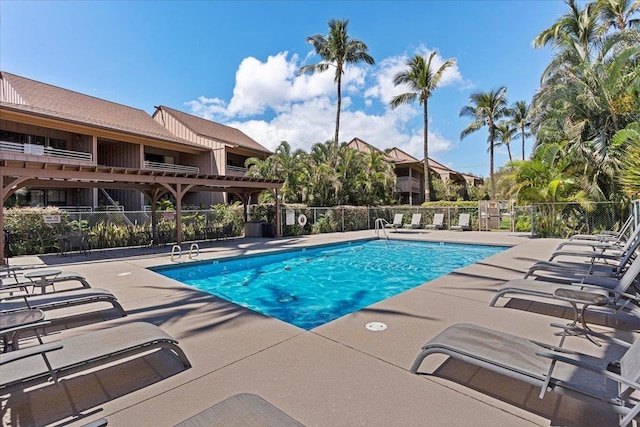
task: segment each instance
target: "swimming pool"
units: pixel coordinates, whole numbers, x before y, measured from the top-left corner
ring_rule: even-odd
[[[255,256],[177,266],[167,266],[152,268],[158,273],[237,304],[308,330],[370,305],[507,249],[501,246],[467,245],[446,243],[370,240]]]

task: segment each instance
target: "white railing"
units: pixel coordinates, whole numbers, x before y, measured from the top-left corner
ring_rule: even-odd
[[[82,152],[67,150],[57,149],[40,145],[16,143],[5,141],[0,141],[0,151],[6,151],[30,155],[34,155],[52,157],[73,160],[92,161],[93,157],[91,153]]]
[[[143,169],[151,170],[164,171],[179,172],[200,174],[200,170],[198,167],[181,165],[172,164],[148,161],[144,161],[143,165]]]

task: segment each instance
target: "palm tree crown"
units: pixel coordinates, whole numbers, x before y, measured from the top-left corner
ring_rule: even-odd
[[[419,104],[423,106],[423,117],[424,123],[423,138],[424,158],[423,163],[424,185],[424,195],[425,201],[430,201],[431,197],[431,179],[429,165],[428,161],[429,157],[428,142],[428,99],[436,88],[437,89],[447,68],[455,66],[455,60],[449,59],[437,68],[434,59],[437,52],[433,51],[426,60],[422,55],[417,55],[407,61],[407,69],[398,73],[394,78],[394,85],[406,85],[410,91],[396,96],[391,100],[390,105],[394,109],[403,104],[409,104],[413,102],[417,99]]]
[[[359,40],[351,38],[348,34],[347,29],[349,21],[332,19],[328,21],[329,29],[329,34],[326,36],[319,34],[314,35],[307,38],[307,42],[311,44],[322,60],[320,63],[303,66],[299,70],[299,74],[322,72],[328,70],[330,66],[335,68],[335,76],[334,80],[337,85],[337,107],[335,133],[334,140],[338,143],[341,106],[341,83],[345,65],[364,62],[370,65],[374,64],[375,60],[367,52],[368,48],[366,44]]]
[[[479,92],[471,94],[470,99],[471,105],[464,106],[460,112],[460,116],[466,116],[470,117],[474,120],[461,132],[460,137],[462,139],[485,126],[487,126],[489,131],[489,137],[488,137],[490,157],[490,168],[492,199],[495,199],[494,158],[494,150],[497,134],[497,121],[508,114],[506,95],[507,87],[502,87],[488,92]]]

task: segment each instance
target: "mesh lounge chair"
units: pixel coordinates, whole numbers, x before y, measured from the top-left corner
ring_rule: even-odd
[[[640,297],[626,292],[640,274],[640,257],[634,260],[625,273],[620,279],[611,279],[595,276],[588,276],[584,278],[583,282],[572,285],[560,285],[556,283],[537,280],[523,279],[517,279],[507,282],[493,297],[490,306],[494,306],[498,299],[508,294],[519,294],[570,302],[574,310],[576,322],[580,317],[585,327],[583,312],[589,305],[608,306],[616,310],[621,310],[633,304],[640,305]],[[582,310],[578,310],[577,304],[583,304]]]
[[[135,322],[60,340],[56,342],[48,343],[0,354],[0,364],[2,372],[0,379],[0,390],[14,386],[24,386],[45,382],[50,378],[57,382],[58,378],[131,356],[157,349],[170,349],[180,360],[186,369],[192,366],[182,350],[177,344],[177,341],[153,324],[141,322]]]
[[[410,224],[406,224],[402,227],[404,228],[411,229],[415,229],[420,227],[421,218],[421,214],[413,214],[412,217]]]
[[[444,214],[440,213],[434,215],[432,224],[429,224],[425,225],[425,229],[431,229],[438,230],[443,228],[443,226]]]
[[[32,286],[34,289],[41,286],[40,282],[35,282],[28,280],[21,280],[18,276],[16,270],[12,270],[12,276],[0,278],[0,289],[5,288],[22,288],[26,289],[27,286]],[[91,288],[85,277],[75,272],[64,272],[51,279],[47,279],[47,285],[54,285],[54,291],[55,289],[55,284],[64,282],[75,281],[79,282],[82,288]]]
[[[248,393],[242,393],[230,397],[182,422],[174,427],[200,427],[216,425],[230,427],[303,427],[303,425],[278,408],[274,406],[259,396]]]
[[[628,250],[617,257],[611,257],[605,260],[605,264],[601,262],[597,253],[592,255],[588,262],[554,261],[541,261],[537,262],[530,267],[524,277],[528,278],[529,276],[546,277],[542,272],[547,272],[556,273],[552,280],[567,282],[567,280],[575,282],[575,275],[572,279],[569,275],[572,274],[583,276],[587,275],[594,275],[614,277],[621,277],[631,261],[638,256],[637,250],[640,245],[640,239],[636,239],[636,241],[629,246]]]
[[[402,227],[403,219],[403,214],[395,214],[394,217],[393,223],[389,224],[390,223],[385,224],[385,228],[391,228],[396,229]]]
[[[591,251],[565,251],[560,248],[553,253],[548,261],[552,261],[559,256],[580,257],[584,257],[607,260],[619,258],[630,251],[635,251],[634,247],[637,248],[640,237],[640,227],[637,227],[632,234],[623,247],[616,245],[594,245]]]
[[[27,309],[33,309],[50,310],[85,304],[104,302],[112,304],[119,312],[123,316],[127,316],[126,312],[113,294],[107,290],[95,288],[85,289],[79,289],[49,294],[39,295],[26,295],[11,297],[0,301],[0,312],[9,312]]]
[[[618,232],[604,232],[596,234],[579,234],[573,235],[568,239],[571,241],[577,240],[598,241],[621,241],[625,240],[626,233],[632,226],[634,217],[630,215]]]
[[[470,214],[460,214],[459,216],[458,225],[453,225],[449,228],[452,230],[456,230],[461,231],[471,230],[470,223]]]
[[[550,389],[559,392],[566,392],[581,399],[597,399],[610,403],[612,409],[620,415],[620,426],[627,426],[640,411],[640,403],[629,398],[634,391],[640,389],[640,340],[630,344],[604,335],[569,327],[563,327],[568,332],[579,331],[628,348],[619,361],[610,361],[571,351],[471,324],[457,324],[449,327],[425,344],[411,367],[411,372],[416,373],[427,355],[440,353],[541,388],[540,399]]]

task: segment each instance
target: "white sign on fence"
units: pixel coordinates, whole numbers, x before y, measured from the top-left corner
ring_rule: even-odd
[[[290,209],[287,209],[286,211],[286,215],[285,224],[288,225],[294,225],[295,223],[295,214],[294,210]]]
[[[44,220],[45,224],[57,224],[61,222],[61,216],[59,215],[44,215]]]

